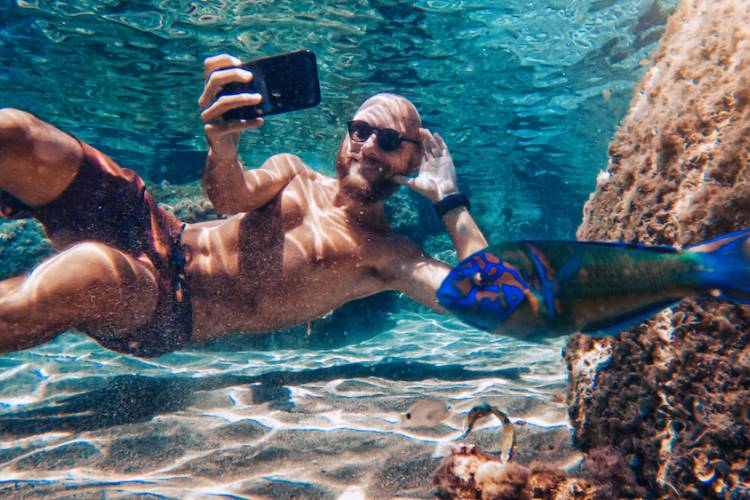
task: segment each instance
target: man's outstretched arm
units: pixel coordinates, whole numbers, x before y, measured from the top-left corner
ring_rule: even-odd
[[[393,176],[393,181],[404,185],[428,198],[435,204],[444,200],[448,197],[459,195],[454,164],[446,145],[439,134],[431,134],[427,129],[421,129],[424,155],[417,177],[412,178],[400,176]],[[459,205],[443,213],[441,217],[451,237],[458,254],[458,259],[461,260],[488,246],[487,241],[468,210],[465,206]]]
[[[268,202],[286,186],[294,176],[300,173],[306,168],[299,158],[292,155],[277,155],[270,158],[258,169],[246,170],[237,154],[240,134],[247,129],[261,127],[263,119],[223,121],[222,116],[226,111],[240,107],[260,104],[261,95],[249,93],[216,97],[224,85],[233,82],[247,83],[252,80],[253,74],[237,67],[242,63],[236,58],[223,54],[205,59],[204,64],[205,87],[199,101],[204,130],[209,147],[202,183],[204,191],[216,210],[225,214],[231,214],[255,210]]]
[[[443,314],[449,313],[437,303],[437,291],[443,281],[450,271],[450,266],[427,256],[413,242],[399,236],[392,235],[383,248],[378,249],[378,260],[376,266],[388,289],[402,292],[417,302]]]

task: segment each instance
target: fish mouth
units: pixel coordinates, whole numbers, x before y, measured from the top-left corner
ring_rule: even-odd
[[[457,279],[461,279],[460,278],[453,269],[443,281],[436,292],[438,303],[443,307],[456,314],[460,310],[459,305],[466,297],[456,285]]]
[[[500,275],[512,272],[507,269],[502,269],[499,275],[492,263],[483,263],[491,270],[486,272],[475,260],[482,257],[472,256],[458,264],[441,283],[436,294],[438,303],[463,322],[481,330],[496,333],[501,326],[510,318],[526,299],[525,295],[514,283],[502,282],[496,278]],[[524,282],[518,281],[516,285],[524,286]],[[518,278],[511,273],[514,279]]]

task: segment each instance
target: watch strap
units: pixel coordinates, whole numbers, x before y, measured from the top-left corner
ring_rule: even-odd
[[[439,201],[433,204],[434,207],[437,214],[441,217],[450,211],[461,206],[465,207],[469,210],[471,209],[471,205],[466,195],[459,193],[455,193],[446,196]]]

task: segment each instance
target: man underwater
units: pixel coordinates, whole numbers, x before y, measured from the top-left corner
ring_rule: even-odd
[[[186,225],[158,206],[134,171],[122,168],[101,152],[23,111],[0,109],[0,208],[7,217],[33,216],[41,222],[57,254],[40,264],[30,274],[0,281],[0,353],[24,349],[49,341],[71,327],[85,333],[107,348],[142,357],[156,356],[236,332],[265,332],[298,324],[318,317],[348,301],[395,289],[440,312],[435,295],[450,267],[425,255],[412,241],[390,233],[383,203],[402,183],[435,202],[461,260],[488,245],[468,211],[466,198],[458,193],[453,162],[442,138],[422,128],[418,110],[405,98],[389,94],[377,94],[359,107],[343,138],[336,159],[336,179],[321,175],[292,154],[274,155],[257,168],[246,170],[236,154],[241,131],[263,125],[261,120],[223,122],[221,115],[228,110],[260,103],[260,95],[249,94],[215,97],[227,83],[250,81],[252,74],[236,67],[241,61],[226,54],[204,61],[206,84],[198,102],[209,148],[202,184],[211,203],[228,219]]]

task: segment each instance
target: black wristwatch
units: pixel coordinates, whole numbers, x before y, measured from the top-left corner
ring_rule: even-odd
[[[455,194],[451,194],[443,198],[439,201],[433,204],[434,207],[437,214],[441,217],[448,212],[460,206],[466,207],[469,211],[471,209],[471,205],[468,199],[464,194],[457,193]]]

